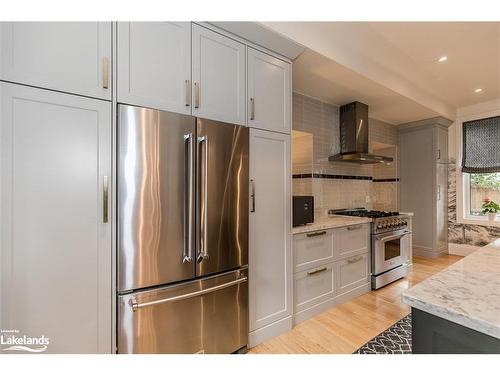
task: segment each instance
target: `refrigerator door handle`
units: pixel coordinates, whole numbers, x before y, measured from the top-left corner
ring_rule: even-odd
[[[200,243],[199,252],[197,256],[197,262],[200,263],[205,259],[209,258],[208,250],[207,246],[208,242],[208,177],[208,165],[209,143],[208,136],[206,135],[204,136],[198,137],[198,145],[199,147],[198,152],[200,149],[202,144],[204,144],[204,153],[203,178],[203,190],[202,195],[204,196],[200,200],[200,207],[202,207],[202,212],[199,214],[203,216],[203,223],[200,227],[200,236],[202,240]],[[201,155],[201,152],[198,153]]]
[[[219,285],[205,289],[172,297],[140,303],[134,298],[130,300],[130,306],[134,312],[141,308],[159,304],[178,301],[195,297],[200,296],[223,289],[227,288],[231,286],[246,282],[248,279],[246,276],[220,285]]]
[[[182,258],[182,262],[184,263],[193,261],[193,216],[194,206],[193,202],[194,186],[193,176],[194,170],[193,145],[193,133],[184,134],[184,140],[187,141],[186,159],[187,163],[187,175],[186,177],[188,189],[187,193],[186,206],[187,215],[186,219],[185,228],[187,228],[187,235],[185,241]]]

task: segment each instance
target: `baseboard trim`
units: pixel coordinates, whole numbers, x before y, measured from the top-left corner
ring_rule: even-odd
[[[440,250],[436,251],[435,251],[431,248],[415,246],[413,246],[413,255],[430,258],[436,258],[440,256],[448,253],[447,248],[445,247]]]
[[[466,244],[449,243],[448,250],[449,248],[448,253],[453,255],[466,256],[481,248],[482,247]]]
[[[320,303],[309,308],[296,313],[293,316],[293,325],[296,325],[317,315],[331,308],[368,292],[371,290],[371,284],[367,283],[356,288],[350,291]]]
[[[281,334],[291,329],[292,327],[292,316],[288,316],[288,317],[272,323],[264,327],[255,330],[249,333],[248,347],[251,348],[263,342]]]

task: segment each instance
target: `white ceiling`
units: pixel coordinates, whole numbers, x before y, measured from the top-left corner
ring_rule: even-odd
[[[340,105],[355,101],[360,101],[369,105],[369,117],[395,124],[403,123],[412,121],[416,118],[421,119],[439,116],[439,113],[417,103],[357,73],[310,49],[306,49],[294,62],[293,69],[293,87],[294,91],[313,97],[325,102]]]
[[[456,108],[486,101],[500,97],[500,22],[265,22],[265,26],[309,48],[293,62],[294,90],[337,104],[342,104],[352,100],[360,100],[370,105],[370,116],[393,123],[400,123],[440,115],[454,120]],[[441,63],[436,62],[440,56],[448,56],[448,61]],[[473,91],[477,88],[484,89],[479,95]]]

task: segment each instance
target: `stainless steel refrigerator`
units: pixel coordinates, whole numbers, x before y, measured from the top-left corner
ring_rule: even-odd
[[[231,353],[247,345],[248,327],[248,151],[249,137],[247,128],[168,112],[124,105],[118,105],[118,225],[117,229],[118,241],[118,317],[118,353]]]

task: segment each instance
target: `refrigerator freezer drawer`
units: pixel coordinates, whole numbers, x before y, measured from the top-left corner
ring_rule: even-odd
[[[118,353],[231,353],[247,345],[248,325],[248,269],[241,269],[215,276],[171,286],[119,296],[118,343]]]

